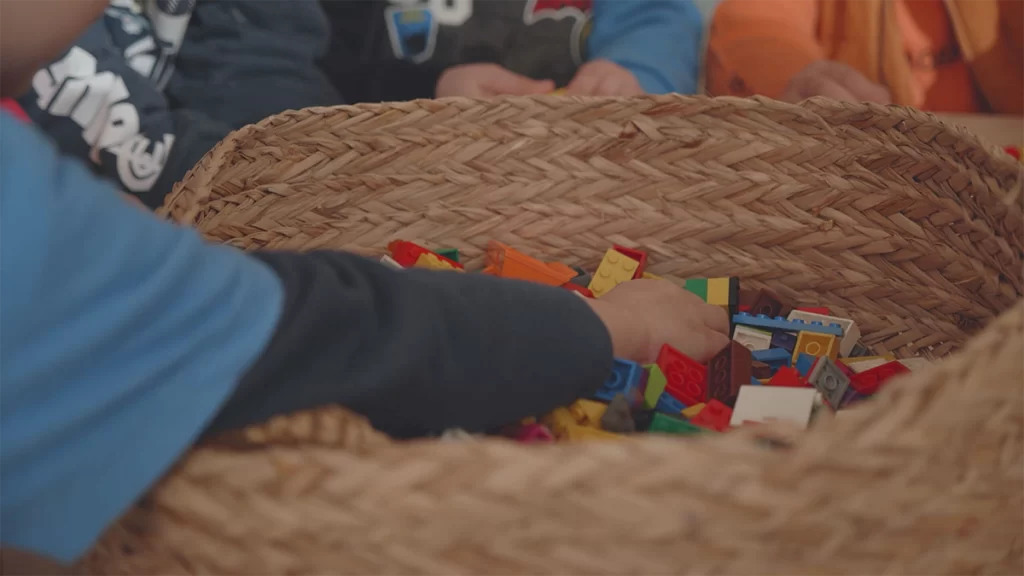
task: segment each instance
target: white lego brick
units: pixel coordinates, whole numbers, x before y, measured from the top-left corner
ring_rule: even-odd
[[[400,270],[404,269],[400,264],[388,255],[381,256],[380,262],[385,265],[392,268]]]
[[[855,322],[850,319],[818,314],[796,310],[792,310],[787,318],[790,320],[798,319],[808,322],[816,321],[821,322],[826,326],[832,323],[839,324],[843,330],[843,335],[840,341],[840,347],[839,351],[841,356],[845,357],[849,355],[861,337],[861,333]]]
[[[741,386],[730,423],[732,427],[737,427],[748,421],[757,422],[781,421],[791,423],[804,428],[808,426],[818,391],[812,388],[760,386],[747,385]]]
[[[882,358],[852,362],[843,362],[855,373],[860,373],[885,364],[892,361]]]
[[[765,350],[770,349],[772,336],[770,332],[759,330],[751,327],[740,325],[735,325],[733,340],[737,342],[752,351]]]
[[[915,371],[930,367],[933,364],[928,360],[924,358],[914,357],[915,358],[900,359],[898,361],[911,371]]]

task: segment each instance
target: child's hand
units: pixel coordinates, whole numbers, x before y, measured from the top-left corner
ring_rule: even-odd
[[[886,87],[873,82],[855,69],[841,62],[826,60],[818,60],[809,64],[789,81],[780,99],[787,102],[796,103],[814,96],[822,96],[841,101],[852,102],[868,101],[883,104],[892,104],[891,95]]]
[[[566,89],[567,95],[612,96],[629,96],[640,95],[645,93],[638,83],[634,75],[627,69],[608,60],[599,59],[586,62],[581,66]]]
[[[706,362],[728,343],[729,320],[726,312],[720,307],[708,304],[695,295],[668,281],[639,279],[621,283],[599,299],[587,300],[604,323],[611,336],[615,356],[643,363],[654,361],[662,345],[667,343],[698,362]]]
[[[499,65],[490,63],[479,63],[454,66],[445,70],[439,78],[435,90],[435,96],[439,98],[457,96],[479,98],[486,98],[501,95],[525,95],[550,93],[556,88],[553,80],[537,80],[517,74]]]

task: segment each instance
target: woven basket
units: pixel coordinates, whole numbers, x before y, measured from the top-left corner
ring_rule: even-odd
[[[339,407],[288,417],[199,446],[109,532],[79,568],[92,573],[395,573],[503,573],[1020,574],[1024,569],[1024,312],[1021,271],[1024,230],[1021,165],[966,132],[909,109],[813,100],[797,106],[766,100],[667,96],[630,99],[516,98],[491,102],[456,99],[290,111],[236,132],[205,157],[169,198],[165,213],[217,240],[243,248],[380,250],[394,237],[459,249],[472,267],[480,265],[487,240],[496,239],[534,256],[593,267],[612,242],[649,250],[653,272],[667,278],[736,275],[746,287],[769,287],[795,303],[824,305],[857,322],[874,351],[934,358],[938,363],[899,380],[861,406],[803,432],[773,424],[690,441],[649,435],[624,442],[529,446],[498,440],[394,443]]]

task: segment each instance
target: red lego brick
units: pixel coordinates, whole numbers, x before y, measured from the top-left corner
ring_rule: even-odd
[[[857,374],[851,379],[851,384],[858,394],[862,396],[872,395],[878,391],[882,385],[892,378],[901,374],[909,373],[911,371],[898,361],[892,361],[863,372]]]
[[[640,263],[639,265],[634,273],[633,279],[637,279],[641,278],[644,272],[648,257],[647,253],[640,250],[632,249],[613,244],[613,249],[618,252]]]
[[[728,431],[732,416],[732,409],[717,400],[713,399],[708,402],[703,410],[690,420],[690,424],[722,432]]]
[[[1018,161],[1021,160],[1021,152],[1019,148],[1014,146],[1007,146],[1003,148],[1008,154]]]
[[[400,240],[396,240],[388,243],[388,248],[391,253],[392,258],[401,265],[406,268],[412,267],[423,253],[430,254],[458,269],[464,269],[463,265],[427,249],[412,242]]]
[[[595,298],[592,292],[588,287],[577,285],[570,282],[565,284],[561,285],[561,288],[572,291],[577,292],[588,298]]]
[[[831,315],[830,309],[827,307],[797,307],[796,310],[804,312],[812,313],[829,316]]]
[[[834,363],[842,373],[852,380],[856,374],[845,362],[840,361]]]
[[[751,306],[752,311],[750,313],[753,315],[763,314],[771,318],[787,316],[792,309],[792,307],[784,303],[781,298],[769,290],[762,289],[758,292],[756,297]]]
[[[729,344],[725,347],[709,361],[707,369],[707,395],[709,399],[715,399],[730,407],[734,406],[741,386],[750,385],[752,373],[752,358],[750,350],[735,340],[731,340]]]
[[[706,400],[707,396],[707,370],[704,366],[667,344],[663,344],[656,361],[667,381],[665,391],[688,407]]]
[[[769,381],[768,386],[800,387],[810,387],[810,384],[802,377],[797,369],[793,367],[784,366],[779,368]]]

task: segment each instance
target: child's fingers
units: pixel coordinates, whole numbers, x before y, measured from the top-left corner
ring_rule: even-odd
[[[706,327],[715,332],[722,334],[728,334],[730,325],[728,313],[721,307],[714,305],[705,304],[698,307],[698,312],[700,319]]]
[[[566,88],[566,94],[573,95],[591,95],[595,94],[599,86],[600,78],[586,74],[577,74]]]
[[[504,69],[485,80],[485,89],[495,95],[519,95],[542,94],[555,90],[555,83],[551,80],[535,80]]]

